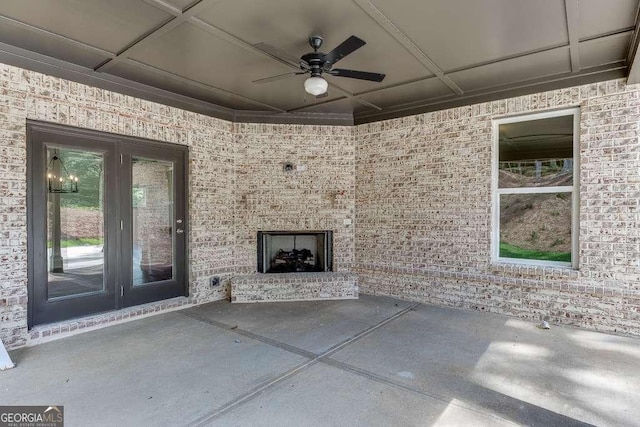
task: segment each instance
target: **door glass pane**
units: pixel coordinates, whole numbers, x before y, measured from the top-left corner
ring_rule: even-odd
[[[169,162],[133,157],[132,162],[132,208],[133,282],[134,286],[143,284],[172,279],[174,259],[173,252],[174,199],[173,194],[173,163]]]
[[[51,146],[47,148],[47,169],[46,173],[47,187],[47,260],[48,281],[47,294],[49,299],[96,292],[104,290],[105,240],[104,215],[104,159],[102,154],[78,150],[63,149]]]

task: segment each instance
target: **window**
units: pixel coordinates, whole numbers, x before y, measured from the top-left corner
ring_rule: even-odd
[[[571,109],[496,120],[494,124],[493,181],[493,223],[492,256],[493,261],[541,265],[571,266],[577,268],[578,264],[579,152],[579,109]]]

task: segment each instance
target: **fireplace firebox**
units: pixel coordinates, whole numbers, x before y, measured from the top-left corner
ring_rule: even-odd
[[[332,270],[332,231],[259,231],[257,238],[257,250],[258,272],[264,273],[324,272]]]

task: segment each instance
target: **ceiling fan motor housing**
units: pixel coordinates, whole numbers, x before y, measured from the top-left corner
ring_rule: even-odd
[[[324,58],[325,54],[321,52],[314,52],[303,55],[301,58],[304,63],[308,64],[308,69],[312,76],[320,76],[323,71],[329,71],[325,69],[325,65],[331,66],[329,64],[325,64]],[[305,70],[305,67],[301,66],[301,69]]]

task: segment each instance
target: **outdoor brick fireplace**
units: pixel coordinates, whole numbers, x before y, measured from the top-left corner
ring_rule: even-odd
[[[257,272],[262,273],[326,272],[332,270],[332,231],[259,231],[257,237]]]
[[[352,299],[358,298],[357,276],[351,272],[333,272],[333,231],[327,230],[302,231],[257,231],[257,274],[251,274],[234,276],[231,281],[231,301],[237,303],[319,300]]]

